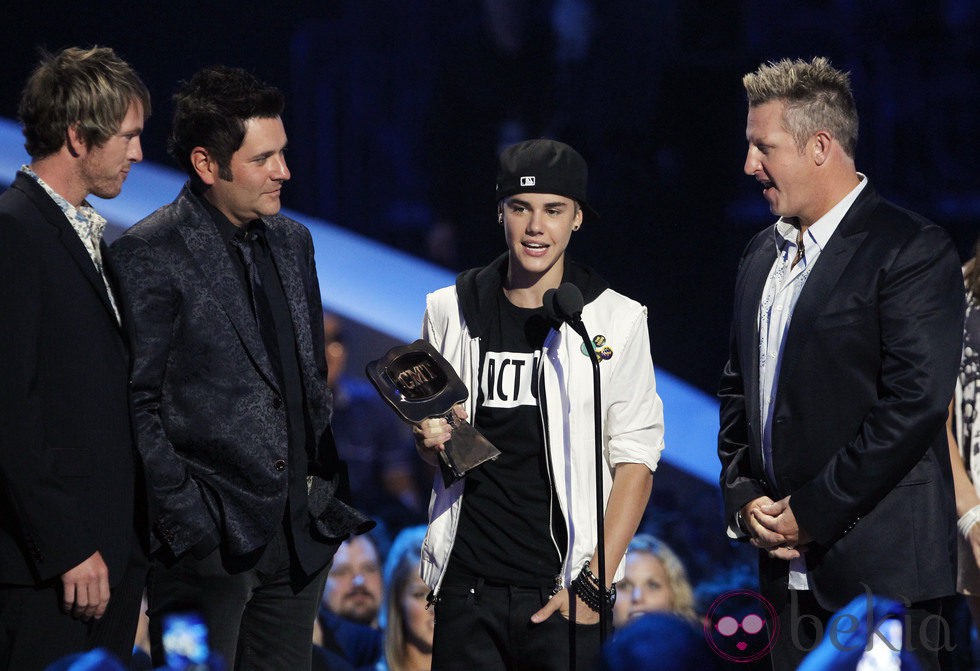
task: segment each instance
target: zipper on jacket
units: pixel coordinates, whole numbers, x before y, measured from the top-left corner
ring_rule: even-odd
[[[538,386],[539,413],[542,421],[544,445],[546,456],[547,470],[549,483],[549,535],[558,555],[560,566],[559,571],[555,578],[555,587],[552,592],[552,596],[564,587],[564,580],[565,556],[558,544],[554,534],[555,480],[550,445],[550,437],[547,419],[547,404],[544,380],[544,361],[547,357],[548,351],[543,348],[542,355],[537,372]],[[570,538],[567,521],[562,520],[566,527],[566,535]]]
[[[461,491],[459,501],[459,506],[453,528],[448,550],[445,557],[445,563],[439,572],[435,588],[430,591],[426,598],[426,611],[431,606],[438,603],[441,599],[440,590],[456,540],[458,529],[458,522],[462,504],[463,493]],[[480,337],[471,337],[469,345],[471,366],[473,361],[472,350],[476,348],[476,383],[475,388],[479,389],[479,379],[481,362],[479,352]],[[476,429],[476,414],[477,396],[471,393],[469,400],[472,407],[467,409],[470,424]],[[471,382],[474,375],[470,374]]]

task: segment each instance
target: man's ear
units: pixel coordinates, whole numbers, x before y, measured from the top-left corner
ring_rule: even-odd
[[[203,183],[209,186],[213,185],[219,177],[219,167],[216,161],[206,148],[198,146],[193,148],[190,153],[191,164],[196,173]]]
[[[830,135],[825,131],[818,131],[813,138],[813,157],[815,164],[819,166],[826,162],[830,155],[832,139]]]
[[[78,157],[89,148],[79,132],[79,124],[75,123],[68,127],[66,133],[66,147],[71,156]]]

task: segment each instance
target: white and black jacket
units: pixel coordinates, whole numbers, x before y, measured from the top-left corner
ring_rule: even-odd
[[[654,471],[664,444],[663,406],[656,389],[644,306],[612,290],[588,268],[566,261],[565,278],[581,288],[586,303],[581,317],[593,341],[604,338],[599,349],[608,348],[609,357],[600,363],[602,414],[603,421],[604,493],[607,501],[616,464],[641,463]],[[541,413],[554,487],[567,529],[568,547],[559,548],[563,561],[560,579],[565,586],[594,552],[597,543],[596,526],[592,367],[581,338],[565,324],[546,336],[538,369]],[[484,268],[466,271],[457,278],[456,284],[428,294],[422,335],[448,360],[471,391],[465,407],[471,420],[475,418],[480,358],[481,323],[495,315],[497,297],[507,265],[506,253]],[[429,510],[429,528],[422,551],[421,570],[424,582],[437,593],[448,562],[457,530],[465,478],[447,487],[437,472]],[[622,561],[616,572],[617,581],[623,574]]]

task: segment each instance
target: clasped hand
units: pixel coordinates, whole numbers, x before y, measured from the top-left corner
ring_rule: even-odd
[[[749,531],[751,544],[760,549],[767,550],[770,557],[787,560],[798,558],[805,550],[804,546],[812,540],[807,532],[800,528],[790,505],[790,496],[774,502],[771,498],[764,496],[747,503],[742,509],[742,517]]]

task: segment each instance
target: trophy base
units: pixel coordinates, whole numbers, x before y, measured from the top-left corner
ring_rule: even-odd
[[[452,427],[452,439],[445,444],[445,450],[440,453],[439,465],[444,482],[447,486],[459,480],[469,471],[487,461],[495,459],[501,452],[494,446],[468,422],[457,418],[454,412],[450,411],[445,417]]]

